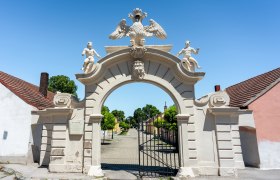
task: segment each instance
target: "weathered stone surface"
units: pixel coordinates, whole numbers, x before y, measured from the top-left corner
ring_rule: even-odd
[[[187,128],[188,130],[188,132],[194,132],[195,130],[195,125],[191,124],[189,124]]]
[[[85,124],[85,131],[87,132],[91,132],[92,130],[92,124]]]
[[[231,125],[216,125],[216,127],[217,131],[222,132],[230,132],[231,131],[230,126]]]
[[[63,172],[63,173],[67,172],[71,172],[78,173],[82,172],[82,167],[81,165],[67,164],[50,164],[49,166],[49,170],[52,172],[56,172],[58,173]]]
[[[64,153],[64,149],[62,148],[53,148],[51,151],[51,155],[54,156],[64,156],[65,154]]]
[[[90,132],[85,132],[85,140],[91,140],[92,138],[92,133]]]
[[[222,158],[234,158],[234,154],[233,150],[219,150],[219,157]]]
[[[54,147],[65,147],[66,145],[66,141],[64,140],[52,140],[51,142],[51,146]]]
[[[51,156],[50,159],[50,163],[53,164],[64,164],[65,157],[61,156]]]
[[[231,141],[219,141],[218,143],[219,149],[223,150],[227,149],[225,150],[229,150],[233,149],[233,146]]]
[[[84,165],[91,165],[91,157],[85,157],[84,160]]]
[[[92,153],[91,149],[84,149],[84,156],[87,157],[91,157]]]
[[[232,138],[230,133],[228,132],[220,132],[218,133],[217,134],[217,140],[231,140]]]
[[[93,148],[92,147],[92,142],[90,140],[86,140],[84,143],[84,148],[89,149]]]
[[[64,125],[54,124],[53,127],[53,131],[66,131],[66,124]]]
[[[66,132],[64,131],[62,132],[52,132],[52,138],[55,139],[66,139]]]

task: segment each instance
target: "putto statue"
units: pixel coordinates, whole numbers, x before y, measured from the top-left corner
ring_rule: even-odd
[[[114,40],[129,36],[131,40],[130,41],[132,47],[143,47],[145,43],[145,37],[150,37],[155,36],[160,39],[165,39],[167,36],[166,32],[163,29],[157,22],[152,19],[150,19],[150,25],[148,26],[143,26],[142,21],[146,16],[147,18],[147,13],[143,12],[142,11],[141,9],[137,8],[135,9],[134,9],[132,15],[131,12],[128,16],[133,22],[132,26],[127,26],[126,23],[126,19],[122,19],[116,29],[113,33],[109,35],[109,38]]]
[[[85,72],[83,73],[89,73],[93,70],[94,60],[94,55],[95,55],[99,58],[101,58],[97,52],[92,48],[92,42],[88,42],[87,44],[87,48],[84,48],[83,53],[82,51],[82,56],[86,55],[86,60],[85,58],[83,66],[82,70]]]
[[[191,56],[192,52],[194,54],[198,54],[199,50],[199,48],[195,49],[191,47],[190,46],[190,41],[187,40],[185,43],[185,47],[177,54],[177,57],[179,57],[179,55],[183,54],[184,56],[182,60],[182,63],[185,68],[189,71],[190,71],[194,72],[195,68],[201,69],[199,68],[201,68],[198,64],[198,62]]]

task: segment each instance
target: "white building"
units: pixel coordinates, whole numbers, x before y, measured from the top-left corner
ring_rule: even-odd
[[[39,110],[54,106],[52,100],[54,96],[53,92],[47,92],[48,73],[42,73],[41,80],[41,87],[36,86],[6,73],[0,71],[0,139],[0,162],[19,163],[26,163],[30,157],[32,162],[31,150],[33,150],[33,155],[37,148],[32,148],[33,140],[31,134],[31,127],[32,121],[36,120],[36,116],[32,116],[31,113],[32,110]],[[44,90],[46,94],[46,97],[42,94]],[[45,87],[45,90],[41,89]],[[39,88],[41,91],[40,93]]]

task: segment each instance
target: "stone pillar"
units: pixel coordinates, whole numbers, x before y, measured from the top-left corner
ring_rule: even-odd
[[[69,128],[70,126],[69,122],[74,120],[76,116],[81,118],[75,110],[71,108],[56,108],[48,110],[52,117],[53,129],[51,139],[51,148],[50,157],[49,172],[82,172],[82,151],[81,153],[82,147],[82,135],[72,135]]]
[[[99,114],[94,114],[89,116],[89,123],[92,123],[92,144],[91,161],[91,165],[89,170],[88,173],[89,176],[100,177],[104,176],[104,175],[101,168],[101,122],[103,115]]]
[[[194,170],[193,172],[193,167],[197,165],[197,159],[196,140],[196,136],[194,122],[190,121],[190,115],[188,114],[179,114],[175,117],[177,117],[178,131],[179,154],[180,162],[180,168],[178,174],[177,172],[177,177],[194,177],[195,175]]]
[[[49,165],[50,159],[51,142],[51,138],[53,125],[51,124],[43,124],[42,131],[41,141],[40,154],[39,166],[46,165],[44,166]]]
[[[231,125],[231,129],[232,141],[234,153],[235,161],[235,167],[238,169],[244,169],[245,167],[241,146],[240,134],[239,129],[239,125],[234,124],[236,125]],[[237,119],[233,121],[238,121],[239,115],[238,117],[238,114],[234,116],[231,118]]]
[[[238,118],[234,118],[238,112],[240,108],[209,108],[210,112],[215,116],[217,145],[218,154],[219,162],[219,175],[222,176],[236,176],[237,172],[235,162],[235,152],[233,144],[234,143],[234,139],[235,133],[234,135],[232,129],[238,125]]]
[[[50,172],[67,172],[67,168],[65,166],[65,157],[66,139],[67,134],[66,131],[66,123],[64,124],[54,124],[53,127],[52,137],[51,144],[51,148],[50,161],[49,168]]]

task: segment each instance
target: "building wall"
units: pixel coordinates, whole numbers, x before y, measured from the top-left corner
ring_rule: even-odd
[[[240,134],[241,145],[243,156],[244,162],[246,166],[257,167],[261,166],[260,165],[259,154],[258,149],[258,145],[256,137],[256,129],[251,127],[245,127],[240,126],[239,128]]]
[[[261,163],[259,167],[263,169],[280,168],[280,110],[280,85],[279,83],[262,96],[249,105],[249,109],[253,111],[255,121],[257,138],[259,149],[260,161]]]
[[[31,111],[35,108],[26,103],[12,92],[0,83],[0,161],[6,161],[13,162],[13,160],[8,157],[26,157],[28,153],[28,150],[31,132]],[[15,158],[16,163],[20,158]]]

